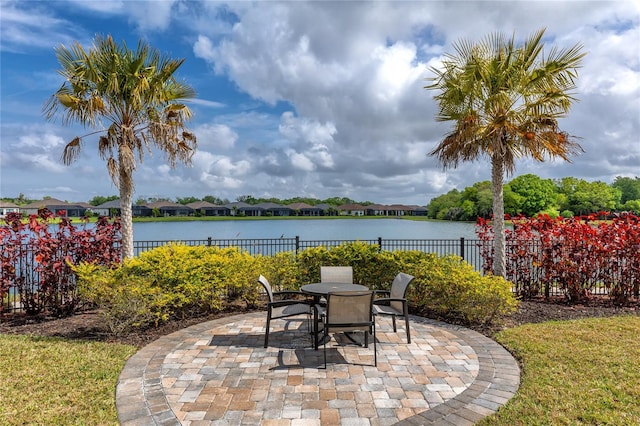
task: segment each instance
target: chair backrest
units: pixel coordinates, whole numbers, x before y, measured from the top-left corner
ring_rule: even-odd
[[[260,275],[258,279],[258,282],[264,287],[266,294],[267,292],[268,300],[269,302],[273,302],[274,298],[272,289],[268,281],[264,276]]]
[[[349,284],[353,283],[353,270],[351,266],[321,266],[320,268],[321,282],[341,283],[345,283]]]
[[[407,292],[408,286],[414,278],[414,276],[401,272],[397,274],[392,283],[390,294],[390,298],[405,298]],[[392,301],[390,304],[392,308],[400,312],[404,311],[403,310],[403,302]]]
[[[327,296],[327,306],[326,311],[328,331],[345,331],[368,330],[372,323],[373,319],[372,308],[374,291],[360,291],[358,292],[330,292]]]

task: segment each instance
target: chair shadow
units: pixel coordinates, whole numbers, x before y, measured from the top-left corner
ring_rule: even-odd
[[[216,334],[210,339],[209,346],[215,346],[262,349],[267,350],[277,350],[277,365],[271,368],[272,371],[310,368],[324,368],[323,347],[321,342],[317,351],[313,347],[312,336],[307,327],[306,319],[291,318],[293,319],[283,320],[269,334],[269,347],[264,349],[264,331],[258,333],[229,330],[229,334]],[[345,347],[357,347],[359,346],[342,334],[332,334],[327,344],[327,364],[369,365],[368,364],[354,363],[345,358],[339,349]]]

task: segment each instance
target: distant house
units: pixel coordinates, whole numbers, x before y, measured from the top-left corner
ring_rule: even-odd
[[[120,201],[121,200],[118,199],[114,200],[108,201],[92,208],[95,213],[101,216],[107,216],[111,217],[120,216],[121,212]]]
[[[366,208],[359,204],[343,204],[345,205],[338,206],[337,209],[340,215],[357,216],[364,216],[366,213]]]
[[[0,217],[4,218],[7,214],[12,213],[20,213],[20,207],[17,205],[13,203],[9,202],[0,201]]]
[[[427,208],[423,206],[408,206],[412,208],[411,209],[409,213],[410,215],[415,216],[426,216],[427,214]]]
[[[202,216],[230,216],[231,214],[230,208],[223,206],[213,204],[206,201],[199,201],[197,202],[190,203],[186,205],[194,210],[194,214],[198,214]]]
[[[260,214],[262,216],[288,216],[292,215],[292,211],[290,207],[274,203],[268,202],[260,203],[255,206],[261,209]]]
[[[188,216],[193,214],[193,209],[185,205],[169,201],[156,201],[158,202],[149,203],[145,206],[153,212],[157,209],[161,216]]]
[[[326,203],[322,203],[315,206],[315,207],[321,210],[321,215],[326,216],[337,216],[339,212],[338,211],[335,207]]]
[[[95,213],[101,216],[116,217],[121,216],[121,209],[120,200],[116,199],[104,203],[94,207],[93,206],[91,210]],[[148,217],[152,216],[152,209],[145,205],[132,205],[132,217]]]
[[[229,208],[232,216],[261,216],[262,210],[260,207],[254,206],[247,203],[241,202],[233,202],[223,206]]]
[[[292,210],[292,214],[299,216],[319,216],[323,214],[323,209],[317,206],[312,206],[308,204],[304,203],[293,203],[286,206]]]
[[[38,214],[38,211],[45,208],[57,216],[70,217],[84,217],[88,208],[82,205],[86,203],[69,203],[53,198],[47,198],[49,199],[40,200],[24,206],[20,208],[20,211],[29,215],[34,214]]]

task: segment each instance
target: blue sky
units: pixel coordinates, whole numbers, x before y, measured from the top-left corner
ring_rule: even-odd
[[[88,47],[95,34],[109,34],[133,48],[140,37],[167,55],[186,59],[177,76],[193,86],[199,97],[189,104],[195,115],[188,127],[196,133],[199,145],[191,167],[168,168],[160,153],[147,154],[135,173],[135,198],[215,195],[232,201],[242,195],[285,198],[308,196],[322,199],[337,196],[382,203],[427,204],[432,197],[491,178],[488,160],[462,164],[457,170],[443,171],[435,159],[427,155],[450,129],[449,124],[434,122],[437,107],[432,93],[424,89],[430,66],[435,66],[460,38],[476,40],[491,32],[501,31],[521,39],[546,26],[546,45],[562,48],[582,42],[588,54],[579,73],[577,103],[560,127],[581,139],[585,153],[573,158],[573,163],[518,161],[515,175],[530,173],[553,179],[569,176],[611,183],[616,176],[640,176],[640,7],[637,1],[438,2],[434,1],[317,2],[107,1],[0,1],[0,22],[0,196],[39,198],[49,196],[69,201],[86,201],[97,195],[118,194],[96,150],[97,137],[86,138],[82,158],[70,167],[59,161],[65,143],[89,130],[46,121],[41,112],[44,101],[62,85],[54,52],[56,46],[77,41]]]

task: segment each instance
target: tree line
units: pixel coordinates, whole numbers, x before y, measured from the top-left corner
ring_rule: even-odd
[[[322,199],[298,196],[290,198],[282,199],[272,197],[268,198],[256,197],[249,195],[242,195],[235,198],[235,202],[244,202],[251,205],[255,205],[268,202],[285,205],[296,203],[305,203],[309,205],[314,206],[321,204],[327,204],[335,207],[346,204],[358,204],[364,206],[375,204],[370,201],[357,201],[347,197],[333,197]],[[140,197],[136,199],[135,205],[143,205],[159,201],[166,201],[175,202],[184,205],[200,201],[205,201],[217,205],[223,205],[228,204],[232,201],[226,198],[222,198],[212,195],[207,195],[201,198],[194,196],[176,197],[175,200],[167,197]],[[116,200],[120,197],[116,195],[105,196],[101,195],[96,195],[87,202],[93,206],[98,206],[110,201]],[[27,205],[38,200],[26,198],[21,192],[18,197],[13,198],[9,197],[5,197],[1,198],[2,201],[11,202],[19,206]],[[42,198],[47,199],[51,198],[49,195]]]
[[[600,181],[589,182],[575,177],[567,177],[560,179],[545,179],[533,174],[526,174],[517,177],[504,185],[504,213],[512,216],[521,215],[533,217],[539,214],[547,214],[552,217],[570,217],[606,211],[629,211],[640,215],[640,177],[631,178],[618,176],[611,185]],[[493,212],[492,203],[492,183],[483,180],[461,190],[454,189],[431,200],[427,207],[427,217],[435,219],[461,221],[473,221],[479,217],[490,218]]]

